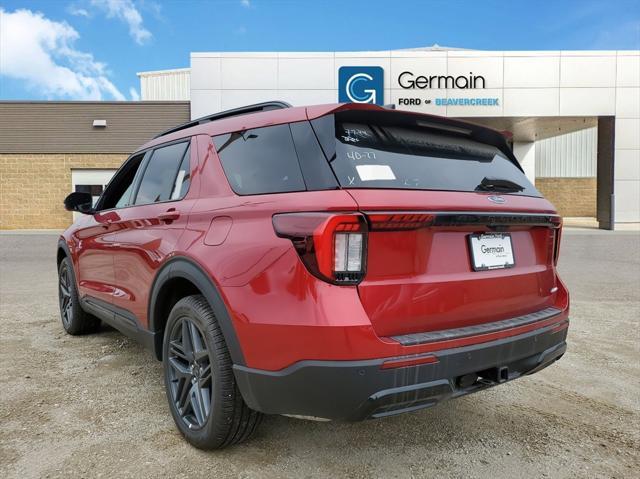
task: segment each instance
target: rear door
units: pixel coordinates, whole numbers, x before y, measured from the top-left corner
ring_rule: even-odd
[[[147,328],[147,308],[150,291],[156,272],[170,254],[174,252],[185,227],[192,201],[185,198],[190,189],[193,170],[197,163],[195,149],[190,147],[190,138],[160,146],[149,152],[138,176],[134,190],[128,205],[118,211],[119,218],[114,253],[115,284],[116,290],[113,301],[116,310],[123,318],[132,322],[132,326],[140,325]]]
[[[441,129],[418,116],[399,113],[347,111],[312,122],[340,185],[351,194],[369,221],[367,268],[365,277],[358,287],[360,298],[377,333],[384,336],[449,329],[506,319],[538,311],[553,304],[555,288],[553,250],[557,220],[552,204],[544,199],[505,151],[477,140],[468,131]]]

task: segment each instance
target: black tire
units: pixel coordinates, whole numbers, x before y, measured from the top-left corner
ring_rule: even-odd
[[[85,312],[80,305],[76,284],[74,272],[69,258],[64,258],[59,266],[59,277],[58,286],[60,313],[63,327],[68,334],[77,335],[85,334],[97,331],[101,324],[99,319]]]
[[[200,449],[219,449],[245,441],[253,434],[262,418],[261,413],[252,410],[246,405],[236,384],[232,368],[232,362],[221,330],[211,307],[202,295],[193,295],[179,300],[171,311],[165,329],[163,343],[163,361],[166,393],[171,413],[178,428],[188,442]]]

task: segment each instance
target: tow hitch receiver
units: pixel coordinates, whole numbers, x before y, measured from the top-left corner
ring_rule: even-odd
[[[507,366],[492,368],[477,373],[480,378],[493,383],[502,383],[506,382],[509,378],[509,370]]]

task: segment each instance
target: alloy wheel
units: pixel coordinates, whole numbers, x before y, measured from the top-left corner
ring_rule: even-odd
[[[212,392],[213,383],[211,361],[203,334],[199,327],[186,316],[177,320],[171,331],[168,354],[169,380],[169,387],[172,401],[180,417],[190,429],[200,429],[207,423],[211,410]]]
[[[72,278],[69,269],[66,265],[60,270],[59,281],[59,297],[61,316],[63,324],[67,329],[70,326],[73,318],[73,299],[71,293],[71,286]]]

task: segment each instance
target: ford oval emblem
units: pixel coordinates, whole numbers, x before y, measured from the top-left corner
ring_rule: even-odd
[[[490,195],[492,196],[488,196],[488,200],[496,204],[502,204],[506,201],[504,197],[496,195]]]

